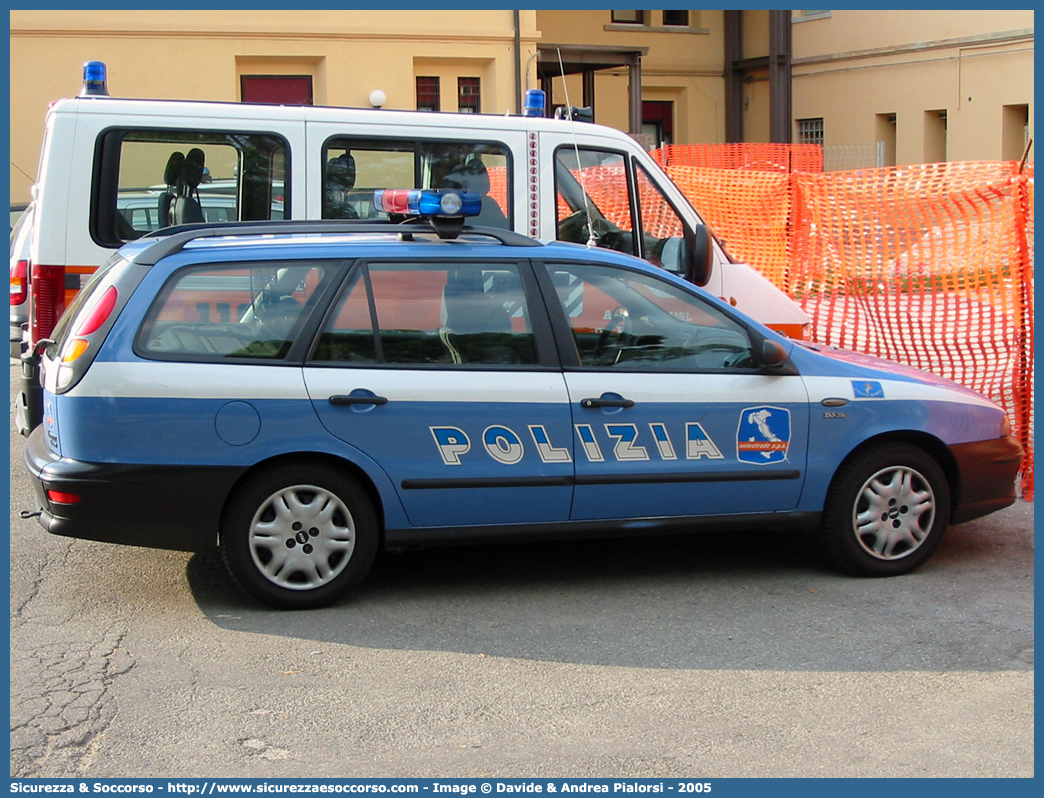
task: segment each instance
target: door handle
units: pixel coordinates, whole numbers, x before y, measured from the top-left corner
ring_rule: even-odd
[[[374,395],[365,395],[353,394],[351,395],[334,395],[329,397],[329,403],[336,406],[365,405],[384,405],[389,401],[386,397]]]
[[[634,406],[635,401],[623,398],[586,398],[579,401],[582,408],[600,408],[604,407],[621,408],[629,408]]]

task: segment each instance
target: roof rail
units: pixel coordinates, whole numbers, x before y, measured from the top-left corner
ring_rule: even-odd
[[[416,233],[438,233],[423,219],[410,219],[403,221],[309,220],[258,221],[186,224],[164,228],[149,234],[156,241],[132,257],[134,263],[147,266],[155,265],[158,261],[180,251],[191,241],[213,237],[260,235],[374,233],[399,233],[408,241]],[[507,246],[544,246],[540,242],[513,231],[493,227],[464,225],[460,233],[490,237]]]

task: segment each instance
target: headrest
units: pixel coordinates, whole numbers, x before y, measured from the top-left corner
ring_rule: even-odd
[[[349,191],[354,187],[356,178],[356,164],[353,156],[346,152],[341,155],[327,161],[326,170],[327,190]]]
[[[195,189],[199,184],[202,178],[203,174],[205,155],[201,149],[197,148],[193,148],[186,154],[184,165],[182,172],[182,182],[191,189]]]
[[[176,152],[171,153],[166,165],[164,173],[164,181],[166,185],[171,186],[176,185],[181,174],[185,160],[185,155],[181,152]]]

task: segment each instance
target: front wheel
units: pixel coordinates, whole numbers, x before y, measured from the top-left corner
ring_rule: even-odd
[[[229,502],[219,533],[219,546],[230,575],[250,595],[273,606],[285,609],[308,609],[330,604],[360,583],[367,574],[376,555],[378,539],[377,517],[367,494],[353,479],[331,468],[302,464],[285,464],[254,476],[236,490]]]
[[[942,471],[934,459],[918,447],[902,444],[885,444],[861,453],[842,466],[835,478],[827,497],[820,537],[826,552],[832,561],[844,570],[864,576],[893,576],[910,572],[925,562],[939,545],[948,523],[950,500],[949,486]]]

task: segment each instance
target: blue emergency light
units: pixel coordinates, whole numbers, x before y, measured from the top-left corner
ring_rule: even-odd
[[[543,117],[545,113],[546,101],[546,96],[544,91],[539,89],[530,89],[525,92],[524,109],[524,116],[529,117]]]
[[[107,79],[107,72],[106,63],[99,61],[89,61],[84,63],[83,68],[83,86],[79,96],[109,96],[106,83]]]
[[[481,212],[481,195],[476,192],[451,189],[388,189],[374,191],[374,206],[384,213],[434,217],[445,216],[457,217],[476,216]]]

